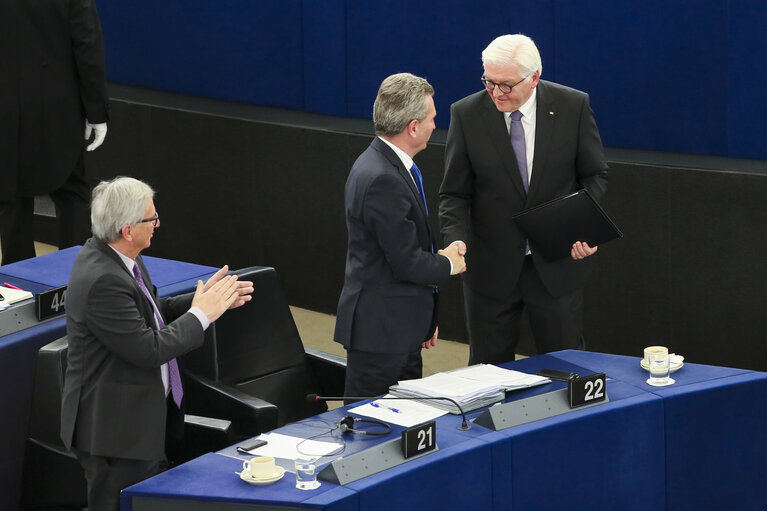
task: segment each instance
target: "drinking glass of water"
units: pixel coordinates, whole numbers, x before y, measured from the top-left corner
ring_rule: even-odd
[[[316,467],[316,460],[309,458],[299,458],[295,460],[296,482],[296,488],[303,490],[312,490],[317,488],[322,484],[317,480]]]

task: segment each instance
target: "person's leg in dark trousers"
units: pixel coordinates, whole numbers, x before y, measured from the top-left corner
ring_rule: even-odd
[[[399,354],[371,353],[351,349],[347,350],[347,362],[345,386],[345,396],[372,397],[388,393],[389,387],[401,380],[422,378],[422,365],[421,346],[411,353]],[[356,400],[351,399],[344,402],[348,404]]]
[[[463,289],[467,325],[469,333],[470,349],[469,365],[482,363],[493,364],[499,364],[515,360],[515,351],[520,335],[520,323],[522,312],[524,308],[520,293],[516,290],[507,298],[488,297],[474,291],[464,284]]]
[[[538,353],[546,353],[566,349],[584,349],[585,345],[582,334],[583,293],[581,289],[563,296],[557,297],[552,296],[545,288],[538,275],[531,258],[526,258],[519,284],[528,313],[532,331]]]
[[[91,231],[89,204],[91,188],[86,179],[82,154],[66,182],[58,189],[49,195],[55,204],[59,233],[58,248],[62,249],[77,245],[82,245],[90,237]]]
[[[167,409],[166,418],[165,451],[166,453],[166,459],[159,468],[163,471],[176,465],[187,461],[187,445],[184,441],[184,415],[174,402],[171,393],[166,398]]]
[[[0,247],[2,251],[2,259],[0,263],[7,264],[35,257],[34,236],[34,197],[18,197],[15,202],[6,202],[0,203]]]
[[[146,479],[158,473],[159,469],[159,461],[136,460],[96,456],[80,451],[76,451],[77,458],[84,469],[88,488],[88,511],[120,511],[119,499],[121,490]]]

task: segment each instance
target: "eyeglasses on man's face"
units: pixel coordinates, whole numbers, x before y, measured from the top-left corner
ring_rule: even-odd
[[[155,216],[149,218],[143,219],[136,223],[144,223],[151,222],[154,228],[158,227],[160,221],[159,218],[159,212],[156,211]]]
[[[521,83],[529,77],[527,76],[523,78],[517,82],[511,85],[503,83],[496,83],[484,76],[482,76],[481,81],[487,90],[491,92],[497,87],[502,94],[507,94],[511,92],[513,88]]]

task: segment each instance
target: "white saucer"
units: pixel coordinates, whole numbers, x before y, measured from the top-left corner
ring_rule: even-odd
[[[283,477],[285,472],[285,468],[277,466],[274,475],[270,477],[266,478],[255,478],[247,474],[245,471],[241,472],[234,472],[239,475],[242,480],[250,484],[261,486],[271,484],[279,480]]]
[[[662,387],[671,385],[675,383],[675,380],[669,377],[666,383],[652,383],[650,378],[646,379],[646,383],[652,386]]]
[[[670,372],[673,373],[677,371],[683,367],[684,363],[684,357],[680,355],[672,354],[670,356]],[[649,371],[649,368],[644,358],[640,359],[640,365],[644,370]]]

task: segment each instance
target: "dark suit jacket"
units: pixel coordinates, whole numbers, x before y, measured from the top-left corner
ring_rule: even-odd
[[[62,402],[61,435],[64,444],[95,455],[133,459],[156,460],[163,458],[166,422],[166,398],[159,367],[173,358],[203,344],[203,329],[198,319],[188,311],[193,294],[158,299],[141,257],[136,258],[146,285],[152,292],[167,324],[166,328],[157,331],[153,316],[153,308],[117,254],[104,242],[92,238],[87,241],[74,262],[67,292],[67,312],[68,357]]]
[[[432,233],[422,201],[410,174],[394,151],[379,138],[375,138],[353,165],[345,187],[345,205],[348,234],[348,245],[344,285],[339,301],[334,339],[348,348],[375,353],[409,353],[433,335],[435,307],[434,288],[448,281],[450,273],[450,263],[444,256],[432,253]]]
[[[464,274],[465,283],[475,292],[492,297],[506,297],[514,290],[523,264],[525,248],[525,237],[511,217],[522,210],[586,187],[598,202],[606,192],[607,170],[602,144],[587,94],[550,82],[540,81],[537,87],[536,128],[533,166],[528,195],[524,190],[503,114],[499,112],[486,91],[478,92],[453,104],[446,148],[446,171],[440,191],[440,217],[445,245],[460,239],[467,243],[467,270]],[[536,269],[547,290],[557,297],[580,288],[591,273],[591,262],[588,258],[578,261],[568,258],[548,263],[533,250],[532,255]]]
[[[108,118],[103,46],[100,22],[93,0],[3,0],[0,4],[0,170],[0,201],[9,201],[18,196],[31,196],[48,193],[59,188],[70,175],[83,152],[85,117],[94,123],[106,122]]]

